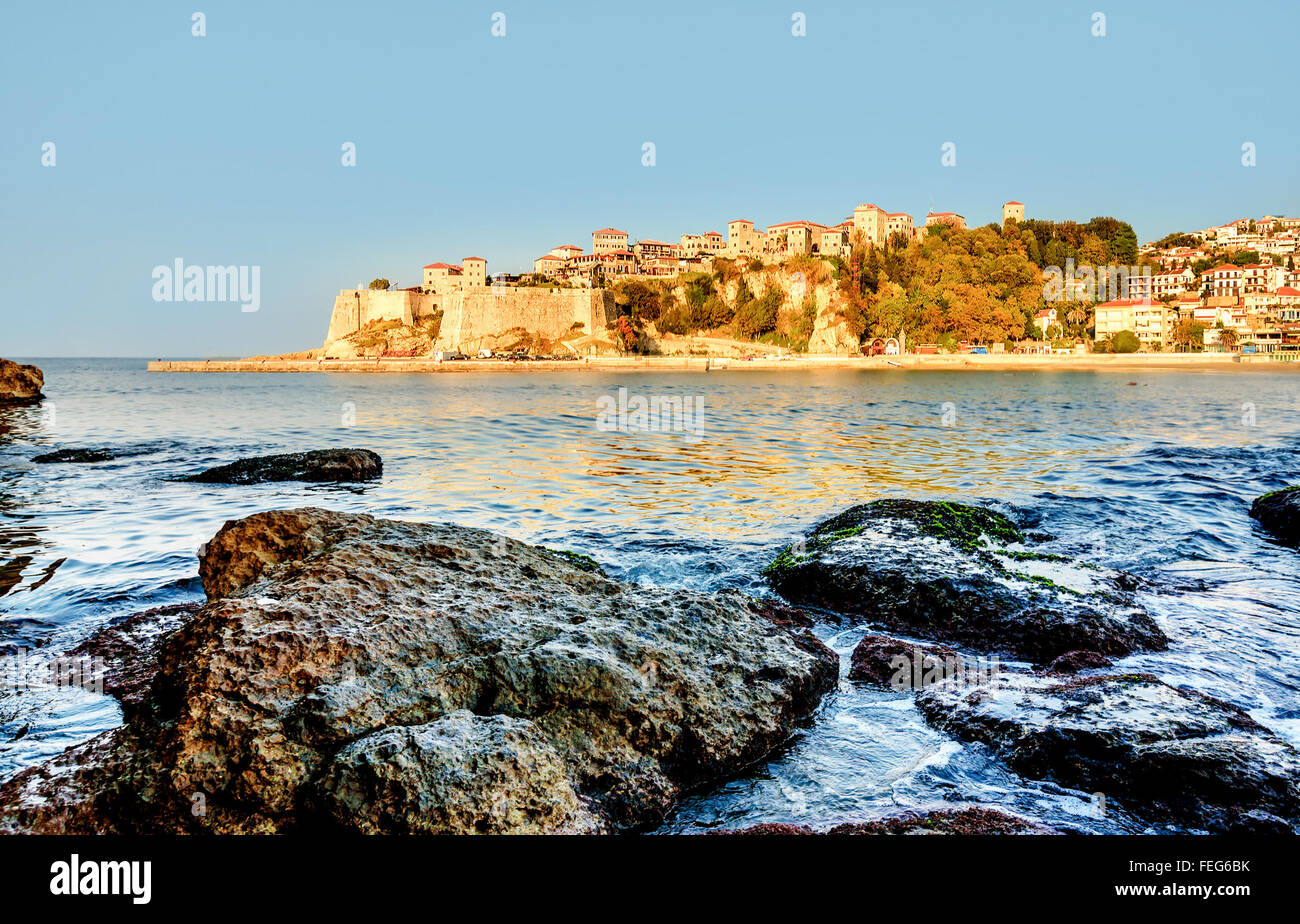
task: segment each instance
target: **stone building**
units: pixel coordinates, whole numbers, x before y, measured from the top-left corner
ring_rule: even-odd
[[[592,254],[612,253],[618,251],[624,251],[628,249],[629,236],[627,232],[612,228],[603,228],[592,233]]]

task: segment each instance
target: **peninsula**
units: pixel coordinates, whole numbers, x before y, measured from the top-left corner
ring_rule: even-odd
[[[626,231],[607,226],[592,233],[591,251],[566,243],[535,259],[532,273],[490,273],[484,257],[426,264],[416,285],[397,286],[384,277],[336,295],[322,346],[302,352],[229,361],[150,363],[154,371],[449,371],[454,368],[591,367],[719,368],[729,364],[951,366],[966,368],[1021,368],[1045,365],[1159,367],[1300,360],[1300,275],[1295,265],[1300,219],[1268,215],[1165,237],[1140,247],[1130,224],[1103,216],[1084,223],[1028,219],[1022,202],[1007,201],[997,221],[971,229],[956,212],[931,212],[918,227],[910,215],[863,203],[837,225],[793,220],[757,229],[750,220],[732,220],[726,232],[684,233],[678,243],[631,238]]]

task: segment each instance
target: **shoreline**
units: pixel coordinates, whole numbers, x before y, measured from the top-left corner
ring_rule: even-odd
[[[1267,355],[1243,356],[1236,354],[1013,355],[979,354],[926,355],[914,354],[895,357],[795,356],[787,359],[761,358],[746,360],[718,357],[604,356],[568,361],[517,361],[486,359],[440,361],[429,358],[377,358],[346,360],[305,359],[149,360],[147,371],[178,373],[420,373],[602,371],[630,371],[719,372],[749,370],[856,369],[908,371],[926,370],[1003,372],[1008,371],[1256,371],[1292,368],[1300,371],[1300,362],[1277,360]]]

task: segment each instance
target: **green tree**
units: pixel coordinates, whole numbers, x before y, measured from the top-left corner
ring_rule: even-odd
[[[370,282],[369,287],[370,290],[387,290],[391,284],[387,278],[375,278]]]
[[[1111,240],[1111,247],[1114,258],[1119,264],[1130,265],[1136,263],[1138,254],[1138,239],[1132,227],[1126,223],[1122,223]]]
[[[785,298],[783,291],[775,287],[769,287],[759,299],[751,298],[738,305],[734,314],[734,322],[737,334],[742,338],[753,339],[776,329],[779,309]]]
[[[1137,352],[1140,347],[1140,341],[1133,331],[1124,330],[1115,334],[1111,340],[1112,349],[1117,353],[1130,353]]]

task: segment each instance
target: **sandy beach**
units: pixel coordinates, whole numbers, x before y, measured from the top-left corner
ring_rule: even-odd
[[[1092,372],[1189,371],[1246,372],[1293,368],[1300,372],[1300,363],[1281,361],[1271,357],[1216,354],[1135,353],[1120,355],[1027,355],[985,354],[909,355],[892,357],[794,356],[783,359],[761,357],[750,360],[702,357],[606,356],[567,361],[516,361],[485,359],[442,361],[426,358],[377,358],[346,360],[257,358],[234,360],[154,360],[147,364],[150,372],[219,373],[417,373],[578,371],[621,370],[712,372],[747,370],[867,369],[910,371],[1088,371]]]

